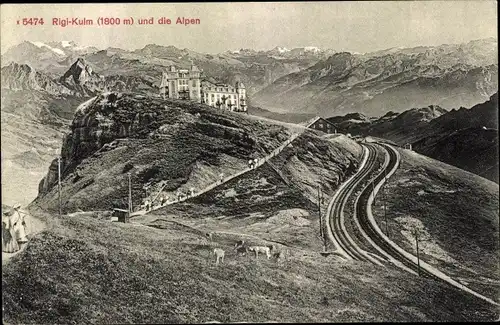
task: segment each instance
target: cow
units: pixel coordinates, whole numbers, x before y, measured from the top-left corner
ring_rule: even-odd
[[[248,251],[248,247],[245,245],[245,241],[243,240],[239,240],[235,245],[234,251],[235,250],[237,254],[241,255],[246,256],[246,255]]]
[[[216,265],[219,265],[219,261],[224,262],[225,251],[224,250],[219,248],[215,248],[213,251],[213,253],[216,257]]]
[[[252,251],[255,252],[255,257],[258,258],[258,256],[259,252],[265,254],[266,254],[267,259],[270,259],[271,255],[270,248],[266,246],[250,246],[249,248],[248,246],[248,251]]]

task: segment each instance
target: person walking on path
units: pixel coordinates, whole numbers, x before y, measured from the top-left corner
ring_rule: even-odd
[[[8,253],[13,253],[19,251],[20,245],[26,243],[27,241],[26,235],[24,230],[25,224],[24,218],[21,215],[20,209],[20,205],[16,204],[12,209],[2,214],[2,251]]]

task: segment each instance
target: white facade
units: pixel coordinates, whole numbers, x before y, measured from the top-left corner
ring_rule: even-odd
[[[177,70],[175,66],[171,66],[167,72],[163,72],[162,77],[162,81],[160,87],[160,94],[164,97],[179,99],[186,99],[201,102],[201,85],[200,76],[201,72],[197,67],[193,65],[190,70],[186,69],[181,69]]]
[[[219,83],[212,83],[208,81],[202,81],[202,102],[210,106],[228,110],[245,112],[247,111],[246,98],[246,90],[244,86],[241,82],[237,82],[235,86]]]
[[[162,73],[162,81],[160,87],[160,94],[164,97],[179,99],[185,99],[194,101],[199,103],[203,103],[216,108],[242,112],[247,112],[246,95],[246,89],[242,82],[238,82],[233,86],[221,83],[214,83],[207,81],[202,82],[200,78],[201,72],[197,67],[193,65],[190,70],[186,69],[181,69],[177,70],[175,66],[171,66],[167,71]]]

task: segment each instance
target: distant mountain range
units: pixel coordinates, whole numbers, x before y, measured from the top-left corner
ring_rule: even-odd
[[[364,54],[354,54],[347,52],[337,53],[306,69],[283,76],[255,94],[254,103],[259,106],[282,112],[314,113],[325,116],[358,112],[373,116],[382,115],[386,110],[402,111],[415,107],[422,107],[434,104],[447,108],[470,106],[487,99],[498,90],[498,73],[497,40],[491,38],[468,42],[464,44],[444,45],[433,47],[420,47],[405,49],[392,49]]]
[[[195,64],[204,71],[204,77],[228,83],[243,81],[247,88],[250,113],[278,120],[297,123],[317,115],[330,116],[354,112],[361,118],[353,118],[357,126],[348,126],[351,131],[368,123],[372,131],[387,128],[387,132],[374,132],[396,140],[409,141],[422,151],[427,145],[416,143],[423,138],[410,135],[405,130],[426,128],[426,120],[412,117],[422,115],[433,121],[453,107],[471,107],[486,100],[498,90],[497,39],[482,39],[464,44],[409,48],[395,48],[364,54],[342,52],[310,46],[291,49],[276,47],[268,51],[245,49],[214,54],[207,54],[170,46],[149,45],[133,51],[112,47],[104,49],[80,46],[70,41],[45,43],[25,41],[7,50],[1,58],[2,139],[2,159],[11,161],[13,178],[25,170],[16,167],[29,165],[46,166],[56,154],[66,126],[70,124],[75,108],[82,102],[105,91],[139,92],[148,95],[157,95],[162,73],[170,64],[185,67]],[[385,118],[385,122],[375,123],[368,116],[380,116],[392,110]],[[413,108],[420,108],[399,117],[398,113]],[[406,128],[391,127],[400,123],[400,118]]]
[[[254,93],[280,77],[309,67],[335,53],[333,50],[323,50],[316,47],[305,47],[288,50],[281,48],[276,48],[269,51],[258,51],[246,49],[241,49],[237,51],[228,51],[215,55],[200,53],[186,49],[180,49],[173,46],[162,46],[150,44],[141,49],[130,51],[111,47],[104,50],[99,50],[94,47],[81,47],[72,42],[46,43],[26,41],[9,49],[2,57],[2,67],[12,62],[28,65],[35,69],[42,71],[54,78],[61,76],[78,58],[83,59],[98,72],[103,75],[114,75],[141,76],[153,83],[159,83],[162,69],[173,64],[185,67],[195,64],[204,70],[207,77],[214,77],[223,82],[233,83],[239,80],[245,83],[250,94]]]
[[[469,109],[463,107],[448,111],[438,106],[432,105],[427,107],[407,110],[401,113],[389,112],[378,118],[371,118],[359,113],[354,113],[328,118],[328,120],[336,125],[340,132],[350,133],[354,135],[373,136],[390,140],[402,146],[408,143],[412,144],[413,150],[425,155],[477,174],[498,183],[498,148],[499,144],[498,133],[498,91],[485,102],[473,106]]]
[[[340,52],[311,46],[291,49],[276,47],[268,51],[258,51],[250,49],[243,49],[215,54],[207,54],[171,46],[147,45],[143,48],[131,51],[112,47],[102,50],[91,47],[83,47],[68,41],[56,43],[24,42],[8,50],[2,57],[2,67],[10,63],[27,64],[33,69],[45,73],[52,78],[60,78],[78,59],[83,60],[95,72],[102,76],[123,76],[141,78],[133,82],[144,83],[153,88],[159,85],[161,73],[166,67],[173,64],[184,67],[195,64],[203,70],[205,75],[227,83],[233,83],[239,80],[245,83],[250,99],[250,105],[281,113],[295,113],[328,116],[353,112],[359,112],[372,116],[377,116],[388,110],[400,112],[415,107],[423,107],[434,104],[449,109],[462,106],[470,106],[488,99],[498,88],[497,39],[489,38],[461,44],[407,48],[395,48],[363,54]]]

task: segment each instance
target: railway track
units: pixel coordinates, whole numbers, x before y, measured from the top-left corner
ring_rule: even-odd
[[[332,236],[337,247],[346,254],[349,258],[362,261],[371,261],[378,264],[374,258],[369,256],[366,252],[360,249],[355,243],[346,230],[344,223],[344,209],[351,195],[372,171],[376,163],[377,156],[374,148],[370,146],[366,146],[365,148],[367,156],[364,166],[350,179],[340,189],[334,196],[328,210],[328,221],[329,229],[327,229]]]
[[[384,179],[386,174],[382,171],[363,189],[356,203],[357,216],[359,219],[360,226],[367,235],[385,254],[402,263],[406,267],[416,273],[420,273],[421,276],[438,281],[444,281],[425,269],[420,267],[410,259],[397,250],[385,240],[373,226],[368,217],[367,211],[368,199],[372,193],[372,189]],[[399,162],[396,154],[393,149],[385,144],[377,144],[389,153],[389,163],[385,169],[389,171],[396,167]]]

